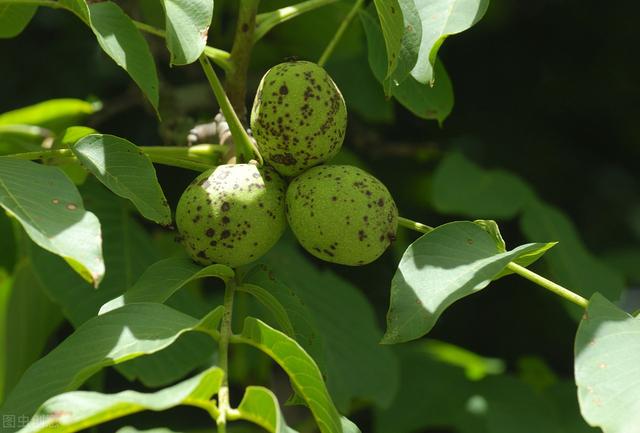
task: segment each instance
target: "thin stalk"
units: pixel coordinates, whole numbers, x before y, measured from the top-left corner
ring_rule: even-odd
[[[588,300],[572,291],[514,262],[510,262],[506,267],[516,274],[546,289],[567,300],[583,308],[587,308]],[[400,226],[422,233],[430,233],[434,228],[406,218],[399,217],[398,222]]]
[[[46,158],[61,158],[74,157],[70,149],[56,149],[52,150],[47,150],[28,152],[19,153],[15,154],[5,155],[6,156],[19,159],[32,160],[36,160]]]
[[[337,31],[325,49],[318,61],[318,66],[324,66],[333,52],[338,43],[352,20],[356,14],[362,7],[364,3],[364,0],[356,0],[353,6],[349,12],[345,17],[342,22]]]
[[[181,157],[211,157],[228,152],[228,147],[223,145],[213,144],[200,144],[189,147],[179,146],[147,146],[142,149],[148,155],[163,155]]]
[[[256,16],[259,3],[259,0],[239,0],[238,19],[230,59],[232,66],[231,70],[227,72],[225,83],[226,92],[233,108],[241,119],[246,119],[246,88],[248,71],[253,45],[253,37],[256,25]]]
[[[560,285],[526,268],[511,261],[507,266],[508,269],[528,280],[583,308],[586,308],[588,304],[588,300],[583,297]]]
[[[273,11],[260,14],[256,16],[256,28],[253,37],[254,44],[274,27],[289,20],[323,6],[334,3],[338,0],[308,0]]]
[[[424,224],[402,217],[398,217],[398,221],[399,225],[412,230],[423,233],[428,233],[434,229],[433,227]]]
[[[204,55],[200,55],[200,62],[214,94],[220,106],[220,108],[229,126],[240,162],[248,162],[255,157],[261,165],[263,161],[253,142],[246,132],[235,111],[207,57]]]
[[[20,124],[10,124],[8,125],[0,125],[0,132],[5,133],[12,133],[31,136],[41,138],[49,138],[55,136],[51,130],[37,126]]]
[[[218,365],[223,371],[223,377],[221,386],[218,395],[218,406],[219,414],[216,420],[218,428],[218,433],[226,433],[227,414],[231,411],[229,395],[228,370],[228,354],[229,344],[232,334],[232,326],[233,306],[236,284],[235,279],[230,279],[226,284],[223,304],[224,310],[220,330],[220,335],[218,351],[219,360]]]

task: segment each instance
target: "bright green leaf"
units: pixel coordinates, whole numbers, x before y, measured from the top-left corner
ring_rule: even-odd
[[[448,36],[462,32],[473,26],[484,16],[489,4],[489,0],[414,0],[422,23],[422,35],[419,56],[411,74],[418,82],[425,84],[429,83],[433,84],[436,80],[441,78],[434,68],[437,62],[437,52],[444,41]]]
[[[32,365],[23,376],[0,409],[0,413],[23,414],[32,415],[37,407],[49,398],[62,392],[76,388],[92,375],[104,367],[118,364],[145,354],[155,353],[174,343],[182,334],[192,331],[214,332],[221,318],[222,309],[218,308],[200,321],[161,304],[142,303],[128,305],[104,315],[95,317],[85,323],[47,355]]]
[[[342,433],[340,416],[328,392],[322,375],[316,363],[297,342],[281,332],[254,318],[245,318],[243,331],[239,337],[235,337],[232,341],[245,343],[255,347],[268,355],[281,366],[295,386],[296,390],[305,401],[310,409],[322,433]]]
[[[178,290],[190,282],[201,278],[212,277],[220,278],[226,281],[234,276],[234,270],[222,264],[214,264],[203,268],[184,256],[179,256],[160,260],[149,267],[135,284],[120,296],[108,302],[101,307],[99,314],[103,314],[127,304],[142,302],[154,302],[163,303],[168,299]]]
[[[530,187],[518,177],[508,172],[501,170],[485,170],[467,159],[459,153],[454,153],[445,157],[438,166],[433,176],[431,188],[431,202],[438,212],[449,214],[455,214],[473,218],[489,218],[504,219],[511,218],[522,211],[523,206],[534,198],[534,194]]]
[[[446,342],[429,339],[420,347],[433,358],[445,363],[463,368],[465,371],[466,377],[470,380],[480,380],[490,375],[494,375],[503,373],[505,369],[505,364],[501,359],[483,357],[465,349]]]
[[[214,4],[214,0],[163,0],[166,18],[166,42],[171,55],[171,64],[182,65],[191,63],[197,60],[206,45],[208,32],[212,20]]]
[[[101,182],[117,195],[131,200],[144,217],[162,225],[169,225],[171,221],[171,212],[161,187],[157,180],[155,168],[150,160],[137,146],[125,139],[111,135],[93,134],[84,137],[71,146],[71,150],[83,165]]]
[[[402,258],[391,284],[391,299],[387,319],[387,331],[383,339],[383,343],[398,343],[418,338],[430,331],[443,311],[457,300],[481,290],[500,274],[510,261],[514,261],[521,256],[544,247],[544,244],[527,244],[507,252],[500,252],[493,237],[478,225],[471,222],[452,222],[444,225],[421,237],[408,248]]]
[[[105,269],[102,253],[102,239],[100,223],[94,214],[85,210],[83,206],[83,201],[75,186],[59,169],[38,164],[28,161],[4,157],[0,157],[0,205],[13,214],[22,225],[31,239],[43,248],[62,257],[84,278],[97,287],[104,275]]]
[[[580,405],[583,416],[591,426],[603,428],[604,433],[635,433],[640,425],[640,317],[634,317],[619,309],[597,292],[591,299],[577,332],[575,346],[575,375]]]
[[[83,121],[88,115],[92,114],[101,109],[101,104],[96,102],[89,102],[77,99],[53,99],[0,114],[0,125],[33,125],[49,129],[56,133],[61,132],[66,128]]]
[[[20,34],[32,19],[37,9],[36,5],[4,4],[0,4],[0,38],[12,38]]]
[[[439,77],[438,83],[432,86],[420,83],[410,76],[406,78],[397,86],[391,87],[391,94],[405,107],[417,116],[426,119],[435,119],[441,124],[450,113],[453,107],[454,98],[452,86],[443,64],[439,60],[436,64]],[[383,82],[385,78],[384,74],[386,62],[381,31],[379,25],[369,11],[361,11],[360,17],[366,32],[369,57],[369,64],[377,80]]]
[[[266,430],[271,433],[294,433],[296,431],[287,426],[281,411],[277,397],[269,389],[258,386],[251,386],[247,388],[238,408],[238,419],[242,419],[257,424]]]
[[[95,392],[79,391],[70,392],[58,395],[46,401],[36,412],[31,422],[22,429],[20,433],[32,433],[47,432],[53,429],[60,433],[69,433],[81,430],[122,417],[145,410],[162,411],[181,405],[187,405],[211,409],[212,415],[216,411],[214,403],[209,399],[219,391],[224,373],[219,367],[212,367],[196,376],[170,387],[154,393],[142,393],[134,391],[125,391],[114,394],[104,394]]]

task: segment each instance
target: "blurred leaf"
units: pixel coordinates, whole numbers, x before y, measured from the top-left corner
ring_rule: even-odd
[[[0,4],[0,38],[12,38],[20,34],[29,23],[37,10],[37,6],[33,5],[7,4]]]
[[[45,249],[64,258],[74,270],[97,288],[104,275],[105,269],[102,253],[102,237],[99,220],[94,214],[84,209],[82,198],[73,183],[57,168],[44,166],[33,162],[5,157],[0,157],[0,205],[13,214],[33,241]]]
[[[518,375],[521,380],[526,383],[532,388],[539,392],[543,392],[544,391],[558,382],[558,378],[548,365],[540,357],[534,356],[526,356],[518,359],[517,363],[518,371]]]
[[[2,248],[0,248],[0,269],[5,269],[7,273],[11,273],[16,263],[16,257],[17,253],[16,246],[16,241],[14,237],[14,225],[11,218],[3,211],[0,211],[0,239],[2,239]]]
[[[463,368],[468,379],[473,381],[482,379],[489,375],[502,374],[505,370],[504,362],[500,359],[483,357],[472,352],[455,345],[441,341],[428,339],[424,343],[423,350],[437,360],[445,363]]]
[[[528,239],[547,240],[559,241],[559,246],[545,256],[545,262],[549,264],[550,269],[555,281],[587,298],[598,291],[610,299],[619,299],[624,287],[624,282],[622,276],[610,268],[591,254],[585,247],[572,222],[558,209],[540,202],[530,202],[526,207],[520,221],[522,231]],[[572,305],[568,304],[575,318],[579,318],[582,310]]]
[[[396,69],[398,64],[404,29],[402,10],[397,0],[373,0],[378,16],[386,50],[386,71],[383,80],[385,83],[385,93],[390,94],[390,78]]]
[[[640,248],[636,247],[624,247],[605,252],[603,259],[603,261],[613,268],[624,274],[629,279],[635,283],[640,285]]]
[[[116,433],[179,433],[174,431],[167,428],[154,428],[146,430],[140,430],[130,426],[126,426],[128,427],[123,427],[119,429],[118,429]]]
[[[276,329],[257,319],[249,317],[245,319],[243,330],[239,337],[231,340],[233,342],[242,342],[255,347],[269,356],[280,365],[295,385],[295,389],[306,402],[314,417],[321,433],[342,433],[340,416],[326,388],[323,377],[316,363],[297,342]]]
[[[438,83],[433,86],[421,84],[412,77],[407,77],[397,86],[392,86],[391,93],[398,101],[402,105],[420,118],[429,119],[435,119],[441,124],[450,113],[453,107],[453,88],[442,63],[438,61],[436,67],[439,78]],[[386,62],[381,31],[370,11],[362,11],[360,15],[367,37],[369,64],[377,80],[383,82],[385,77],[384,73]]]
[[[390,349],[379,344],[381,332],[376,322],[373,308],[365,296],[352,284],[330,271],[317,269],[301,252],[292,236],[286,236],[261,260],[284,286],[284,290],[290,290],[300,299],[306,308],[298,309],[294,304],[287,310],[297,333],[296,338],[317,360],[325,372],[328,387],[335,402],[341,411],[348,412],[352,399],[358,398],[383,407],[389,404],[397,387],[397,363]],[[309,316],[306,325],[304,318],[298,315],[308,312]],[[271,290],[264,278],[259,284]],[[310,335],[302,337],[298,333]],[[291,311],[300,311],[296,315]],[[317,356],[318,351],[324,356]]]
[[[295,332],[291,321],[285,308],[276,297],[263,287],[255,284],[242,284],[237,290],[251,295],[256,299],[266,308],[271,312],[282,331],[289,336],[295,339]]]
[[[157,352],[170,345],[181,335],[190,331],[199,331],[208,332],[216,328],[222,315],[222,309],[218,308],[200,321],[161,304],[140,303],[126,306],[104,315],[92,318],[81,326],[48,354],[30,367],[10,394],[0,411],[4,413],[31,415],[46,399],[65,391],[75,389],[96,372],[105,367],[121,363],[145,354]]]
[[[575,346],[575,375],[580,406],[583,415],[590,425],[602,428],[605,433],[634,433],[640,424],[640,318],[631,316],[618,308],[597,292],[591,299],[577,331]]]
[[[258,386],[249,386],[246,390],[241,402],[238,407],[238,412],[239,418],[256,424],[260,426],[271,433],[293,433],[296,431],[287,426],[281,411],[277,397],[269,389]]]
[[[178,384],[154,393],[142,393],[134,391],[125,391],[114,394],[106,394],[84,391],[76,391],[60,394],[46,401],[36,412],[31,422],[20,431],[23,433],[31,433],[46,432],[52,430],[70,432],[78,431],[145,410],[162,411],[181,405],[200,407],[206,409],[215,405],[210,399],[219,391],[222,382],[223,372],[219,367],[213,367],[196,376]]]
[[[225,265],[215,264],[205,267],[198,265],[183,255],[158,261],[147,268],[140,278],[123,294],[102,305],[98,314],[103,314],[127,304],[142,302],[154,302],[163,303],[168,299],[178,290],[187,284],[200,278],[215,277],[227,280],[234,277],[234,270]]]
[[[102,104],[94,102],[89,102],[78,99],[52,99],[46,101],[0,114],[0,125],[34,125],[49,129],[56,133],[62,132],[66,128],[80,123],[88,116],[100,110]]]
[[[84,137],[71,146],[71,150],[79,160],[91,173],[114,193],[130,200],[144,217],[157,223],[164,225],[171,225],[171,211],[156,176],[156,172],[150,159],[135,145],[127,140],[112,135],[93,134]]]
[[[197,60],[207,43],[207,37],[213,14],[214,0],[162,0],[166,17],[166,42],[171,55],[171,64],[180,65],[188,64]]]
[[[437,54],[440,47],[448,36],[459,33],[468,29],[478,22],[484,15],[489,5],[489,0],[412,0],[417,8],[422,25],[422,33],[420,43],[419,55],[411,72],[412,76],[420,83],[434,83],[439,76],[438,72],[434,70],[437,60]]]
[[[391,284],[391,299],[387,319],[387,329],[382,343],[398,343],[418,338],[430,331],[443,311],[454,302],[484,288],[501,273],[508,263],[523,255],[548,248],[546,244],[527,244],[507,252],[500,252],[493,237],[475,223],[462,221],[445,224],[424,235],[411,245],[404,254]]]
[[[41,356],[51,335],[63,321],[59,308],[49,300],[33,273],[33,269],[27,260],[23,260],[16,267],[13,277],[13,283],[4,287],[4,294],[0,294],[0,298],[5,298],[6,304],[5,308],[0,307],[0,319],[3,323],[0,332],[5,334],[0,338],[5,341],[1,348],[5,355],[5,368],[1,373],[5,376],[0,382],[4,382],[4,393],[10,392],[27,368]],[[0,386],[0,402],[2,399],[2,386]]]
[[[438,166],[433,176],[431,191],[431,200],[435,209],[439,212],[447,214],[455,214],[473,218],[484,218],[509,219],[520,213],[524,205],[534,198],[534,194],[530,187],[518,177],[506,171],[498,170],[485,170],[467,159],[462,154],[452,153],[444,158]]]
[[[159,92],[158,79],[154,60],[152,56],[147,42],[131,20],[115,2],[107,1],[88,4],[83,0],[58,0],[62,5],[72,11],[88,25],[95,35],[99,44],[105,53],[129,74],[143,92],[157,112],[159,100]]]
[[[3,350],[0,350],[0,405],[4,400],[7,390],[7,373],[8,355],[9,351],[7,350],[8,342],[8,322],[7,317],[9,313],[9,303],[11,295],[12,285],[13,281],[11,276],[4,268],[0,267],[0,348]]]

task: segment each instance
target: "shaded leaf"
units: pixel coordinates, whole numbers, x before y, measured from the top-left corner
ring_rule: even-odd
[[[389,78],[397,67],[399,58],[404,28],[404,23],[402,14],[402,10],[397,0],[374,0],[374,4],[378,16],[386,50],[386,67],[383,73],[384,77],[381,81],[385,81],[389,84],[385,85],[386,93],[390,94],[390,88]]]
[[[103,314],[127,304],[142,302],[154,302],[163,303],[168,299],[178,290],[190,282],[200,278],[215,277],[227,280],[234,277],[234,270],[225,265],[215,264],[203,268],[185,256],[181,256],[164,259],[149,266],[142,276],[125,293],[103,305],[100,309],[99,314]]]
[[[166,23],[166,42],[171,55],[171,64],[182,65],[191,63],[197,60],[207,43],[207,37],[213,14],[214,0],[163,0],[162,3],[165,9]]]
[[[246,390],[241,402],[237,409],[239,418],[256,424],[260,426],[271,433],[293,433],[296,431],[287,426],[283,416],[276,396],[269,389],[258,386],[249,386]]]
[[[196,376],[168,388],[152,393],[142,393],[134,391],[125,391],[114,394],[104,394],[95,392],[81,391],[70,392],[58,395],[46,401],[36,412],[31,422],[22,429],[20,433],[33,433],[50,431],[53,427],[57,432],[73,432],[77,431],[145,410],[160,411],[166,410],[179,405],[187,405],[206,408],[214,407],[214,403],[210,401],[211,397],[217,393],[221,385],[223,372],[219,367],[213,367]]]
[[[33,5],[7,4],[0,4],[0,38],[13,38],[21,33],[31,20],[37,10],[37,6]]]
[[[575,377],[578,390],[578,396],[581,410],[584,417],[590,425],[602,428],[605,433],[634,433],[640,424],[640,317],[633,317],[618,308],[597,292],[591,299],[578,329],[575,344]]]
[[[258,285],[248,283],[250,284],[243,284],[236,289],[239,291],[250,294],[272,313],[276,321],[283,331],[290,337],[295,338],[295,331],[287,312],[285,308],[276,297],[269,292],[269,291]]]
[[[292,305],[287,306],[284,296],[279,298],[286,308],[296,331],[296,338],[316,360],[325,373],[327,385],[334,400],[342,412],[348,411],[352,400],[356,398],[384,407],[390,403],[397,386],[397,362],[390,349],[379,344],[381,333],[373,309],[365,296],[352,284],[328,270],[320,270],[310,262],[298,247],[297,243],[292,236],[285,236],[261,261],[271,270],[276,283],[270,283],[268,271],[257,282],[278,297],[279,290],[293,293]],[[304,308],[299,308],[295,298],[299,298]],[[281,288],[276,290],[277,283],[281,281]]]
[[[102,253],[102,239],[100,223],[94,214],[84,209],[82,199],[75,186],[58,168],[45,166],[28,161],[4,157],[0,157],[0,205],[13,214],[33,241],[45,249],[64,258],[81,276],[97,287],[104,275],[105,269]]]
[[[52,303],[46,295],[33,273],[33,269],[28,260],[22,260],[15,268],[12,284],[5,288],[6,304],[4,312],[0,306],[0,320],[4,327],[0,326],[0,330],[4,335],[0,337],[0,341],[4,340],[4,344],[0,348],[6,357],[5,366],[2,372],[5,393],[10,392],[27,368],[41,356],[52,333],[59,327],[63,320],[59,307]]]
[[[610,299],[619,299],[625,286],[622,276],[590,253],[586,248],[575,227],[569,218],[558,209],[541,202],[534,201],[528,204],[525,209],[520,221],[522,231],[528,239],[543,239],[557,241],[561,244],[545,257],[555,281],[587,298],[598,291]],[[571,304],[567,304],[576,319],[581,316],[582,310]]]
[[[221,318],[222,309],[218,308],[200,321],[161,304],[147,304],[141,303],[126,306],[104,315],[92,318],[80,327],[53,350],[30,367],[8,397],[0,412],[18,414],[33,414],[37,407],[49,398],[62,392],[76,388],[92,375],[102,368],[124,362],[142,355],[157,352],[169,346],[181,335],[187,332],[201,330],[207,333],[216,328]]]
[[[440,77],[434,69],[437,62],[437,53],[444,40],[449,36],[469,29],[483,17],[489,5],[489,0],[414,0],[422,25],[422,32],[420,44],[419,55],[411,74],[417,81],[424,84],[433,83]]]
[[[453,107],[454,98],[452,85],[442,63],[438,61],[436,67],[439,78],[438,82],[433,87],[420,83],[410,76],[406,78],[397,86],[392,86],[390,91],[399,103],[420,118],[437,120],[441,124],[450,113]],[[385,54],[382,48],[383,40],[381,31],[370,11],[362,11],[360,15],[367,37],[369,64],[377,80],[383,83],[386,60]]]
[[[295,389],[308,405],[322,433],[342,433],[340,416],[332,401],[324,382],[322,375],[316,363],[297,342],[281,332],[254,318],[246,318],[241,336],[232,338],[232,342],[241,342],[251,345],[264,352],[280,365],[295,385]]]
[[[484,288],[505,269],[508,263],[523,255],[546,248],[547,244],[527,244],[507,252],[499,252],[494,237],[473,222],[453,222],[441,226],[420,238],[409,247],[404,254],[392,281],[390,306],[387,316],[387,330],[383,339],[383,343],[398,343],[418,338],[430,331],[443,311],[454,302]]]
[[[506,171],[500,170],[485,170],[467,159],[462,154],[452,153],[444,158],[438,166],[433,176],[430,195],[433,206],[441,213],[462,215],[473,218],[492,218],[501,219],[512,218],[522,211],[523,207],[536,196],[528,185],[518,177]]]
[[[83,165],[101,182],[117,195],[131,200],[136,207],[144,217],[162,225],[169,225],[171,221],[171,211],[157,178],[155,169],[150,159],[135,145],[127,140],[111,135],[93,134],[84,137],[71,146],[71,150]]]

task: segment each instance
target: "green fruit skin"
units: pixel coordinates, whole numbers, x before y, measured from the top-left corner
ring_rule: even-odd
[[[392,196],[384,185],[378,179],[356,167],[344,165],[323,165],[309,170],[294,179],[288,187],[286,197],[286,208],[288,222],[301,245],[311,254],[325,261],[354,266],[367,264],[377,259],[395,239],[398,222],[398,211]]]
[[[271,167],[258,167],[252,164],[219,165],[199,175],[186,189],[179,201],[176,212],[176,223],[186,250],[193,260],[203,265],[218,263],[236,267],[252,262],[266,253],[278,240],[286,228],[286,219],[284,206],[286,185],[282,178]]]
[[[314,63],[303,61],[281,63],[273,67],[263,77],[256,94],[251,115],[251,128],[262,156],[280,173],[285,176],[295,176],[314,166],[329,160],[339,152],[345,135],[347,119],[347,113],[344,98],[331,78],[324,69]]]

